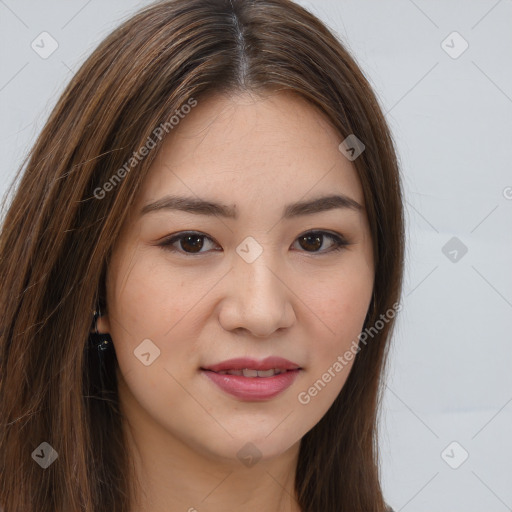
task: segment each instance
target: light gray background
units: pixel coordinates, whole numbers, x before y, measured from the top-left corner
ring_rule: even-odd
[[[301,1],[338,33],[375,88],[397,144],[402,167],[407,213],[408,246],[403,307],[395,335],[381,423],[382,476],[387,500],[399,512],[500,512],[512,509],[512,353],[510,330],[512,314],[512,1],[340,0]],[[0,193],[4,192],[18,165],[34,141],[63,88],[79,65],[114,27],[146,2],[113,0],[31,1],[0,0],[0,152]],[[60,46],[51,56],[43,60],[30,46],[42,31],[48,31]],[[455,30],[469,43],[468,49],[457,58],[450,57],[440,44]],[[457,236],[458,252],[445,255],[442,249],[451,238]],[[457,470],[452,468],[463,454],[465,449],[470,456]],[[460,41],[448,39],[453,52],[461,48]],[[468,248],[463,256],[460,243]]]

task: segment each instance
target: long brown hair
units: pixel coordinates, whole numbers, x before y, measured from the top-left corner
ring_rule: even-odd
[[[362,184],[374,248],[375,274],[374,295],[364,326],[372,326],[399,300],[402,283],[404,241],[403,212],[398,164],[391,135],[370,84],[345,48],[317,18],[290,0],[173,0],[150,5],[125,22],[101,43],[71,80],[20,170],[9,201],[5,198],[3,226],[0,237],[0,505],[5,512],[73,511],[98,512],[128,512],[131,501],[131,468],[122,431],[122,419],[115,391],[104,400],[95,393],[95,375],[87,350],[93,310],[98,301],[105,310],[105,272],[120,229],[162,142],[153,135],[155,128],[167,122],[193,97],[197,102],[212,92],[291,90],[315,105],[340,133],[340,142],[352,133],[365,144],[365,151],[353,162]],[[391,317],[357,355],[349,377],[329,411],[301,441],[295,485],[297,500],[304,512],[334,511],[379,512],[386,510],[379,480],[377,424],[384,366],[394,322]],[[30,456],[45,441],[56,450],[59,459],[44,470]],[[156,147],[126,173],[126,163],[152,136]],[[125,165],[121,178],[99,199],[94,193]]]

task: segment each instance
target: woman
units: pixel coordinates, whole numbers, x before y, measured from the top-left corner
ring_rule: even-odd
[[[71,80],[31,152],[5,215],[0,240],[1,320],[0,443],[1,478],[0,504],[5,511],[221,511],[238,509],[298,512],[387,510],[379,480],[376,424],[384,367],[401,289],[403,266],[403,213],[398,166],[390,133],[371,88],[352,58],[323,24],[304,9],[287,0],[175,0],[154,4],[129,19],[102,43]]]

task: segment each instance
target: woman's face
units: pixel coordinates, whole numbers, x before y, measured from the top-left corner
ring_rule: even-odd
[[[357,342],[371,300],[374,268],[371,242],[362,189],[353,164],[337,149],[342,139],[315,108],[288,92],[265,96],[214,96],[199,102],[170,133],[153,165],[116,245],[107,277],[107,314],[99,320],[99,330],[111,333],[119,363],[119,390],[122,407],[139,440],[181,449],[226,462],[246,455],[271,458],[291,448],[323,417],[344,385],[354,361],[346,361],[340,371],[339,358]],[[340,196],[347,199],[318,200],[330,196]]]

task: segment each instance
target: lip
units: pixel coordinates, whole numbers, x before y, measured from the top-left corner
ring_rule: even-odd
[[[245,401],[262,401],[271,399],[278,395],[291,386],[301,370],[289,370],[283,373],[270,377],[249,377],[221,374],[216,373],[210,370],[203,370],[201,372],[222,390],[229,394]]]
[[[288,360],[278,357],[269,357],[260,361],[249,358],[240,358],[228,360],[205,368],[201,368],[201,372],[224,392],[244,401],[263,401],[272,399],[291,386],[302,370],[300,366]],[[215,373],[220,371],[235,370],[241,370],[245,368],[264,371],[275,368],[287,371],[270,377],[248,377]]]
[[[279,357],[271,356],[262,360],[258,360],[250,358],[236,358],[228,360],[209,366],[201,368],[203,370],[209,370],[215,372],[231,370],[253,369],[262,371],[276,368],[284,370],[294,370],[301,369],[299,365],[286,359]]]

